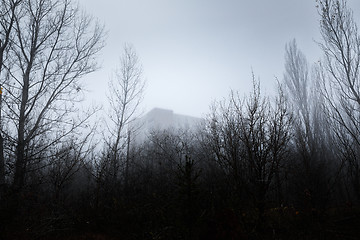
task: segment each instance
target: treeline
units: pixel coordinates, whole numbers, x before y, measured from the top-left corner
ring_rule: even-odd
[[[351,11],[344,1],[323,0],[318,2],[322,40],[318,43],[325,56],[315,64],[310,66],[294,40],[285,46],[285,69],[283,79],[278,81],[276,94],[268,97],[262,93],[259,80],[252,79],[253,89],[248,95],[242,96],[234,90],[223,100],[213,104],[208,115],[199,125],[196,131],[177,129],[153,131],[143,143],[134,143],[133,137],[138,131],[132,123],[143,97],[144,87],[141,64],[132,46],[126,45],[118,67],[109,83],[109,112],[103,124],[92,124],[98,110],[94,109],[80,114],[76,102],[81,100],[83,90],[80,78],[96,69],[96,55],[104,45],[103,28],[69,1],[44,1],[1,0],[0,11],[0,77],[2,87],[0,125],[0,237],[4,239],[355,239],[358,235],[360,192],[360,37]]]

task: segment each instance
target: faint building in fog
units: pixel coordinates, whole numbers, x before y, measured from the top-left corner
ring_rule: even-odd
[[[203,119],[186,115],[176,114],[171,110],[164,109],[158,108],[154,108],[146,114],[140,118],[136,119],[132,124],[133,134],[132,138],[132,142],[137,144],[146,141],[151,133],[155,131],[160,131],[164,130],[175,131],[182,129],[193,131],[195,131]]]

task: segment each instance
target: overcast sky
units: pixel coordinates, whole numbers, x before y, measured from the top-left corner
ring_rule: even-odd
[[[282,79],[284,66],[284,52],[285,44],[295,37],[299,47],[306,55],[310,63],[316,61],[322,56],[315,41],[320,41],[317,9],[315,0],[124,0],[80,0],[80,5],[89,13],[104,23],[108,32],[107,44],[100,57],[101,69],[97,72],[85,77],[86,86],[90,91],[90,97],[101,103],[106,101],[105,94],[109,77],[118,64],[124,43],[130,43],[134,45],[142,63],[147,84],[143,106],[146,112],[155,107],[171,109],[178,113],[200,117],[209,112],[209,107],[213,100],[227,97],[231,89],[246,93],[251,89],[251,70],[260,78],[262,87],[268,93],[274,93],[276,78]],[[349,6],[354,10],[356,18],[360,12],[360,0],[349,0]]]

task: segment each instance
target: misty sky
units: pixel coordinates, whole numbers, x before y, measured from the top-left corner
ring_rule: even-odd
[[[306,55],[310,63],[321,57],[321,53],[315,41],[320,40],[317,9],[315,0],[125,0],[80,0],[80,5],[89,13],[104,23],[108,32],[107,44],[100,57],[101,70],[86,77],[85,82],[91,98],[101,103],[106,100],[105,94],[109,78],[113,69],[117,66],[124,43],[132,43],[141,59],[147,84],[143,107],[146,111],[156,107],[171,109],[178,113],[200,117],[209,112],[209,107],[213,100],[227,97],[231,89],[246,93],[251,89],[251,70],[261,79],[262,88],[268,93],[273,93],[277,76],[281,81],[284,67],[284,47],[291,39],[296,38],[299,47]],[[360,7],[360,0],[349,0],[349,5],[354,11],[355,18],[359,21]]]

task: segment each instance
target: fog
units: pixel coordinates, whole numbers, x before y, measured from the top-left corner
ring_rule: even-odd
[[[147,83],[146,97],[143,105],[145,112],[157,107],[171,109],[179,113],[200,117],[209,110],[209,106],[213,100],[220,99],[229,93],[230,88],[246,93],[251,89],[251,72],[261,79],[262,86],[268,93],[274,93],[276,78],[281,79],[283,74],[285,43],[296,37],[299,46],[306,54],[310,62],[315,62],[322,56],[316,42],[320,39],[316,1],[281,0],[277,1],[166,1],[107,1],[106,4],[98,1],[86,0],[79,2],[86,10],[105,24],[108,31],[107,44],[100,58],[103,66],[101,70],[87,77],[92,97],[101,102],[105,102],[106,83],[112,71],[117,66],[124,42],[132,43],[141,58]],[[349,5],[357,12],[360,6],[358,1],[349,1]]]
[[[113,1],[29,0],[0,0],[0,239],[129,239],[227,240],[242,239],[357,239],[360,233],[360,64],[359,2],[342,0],[290,1],[195,1]]]

